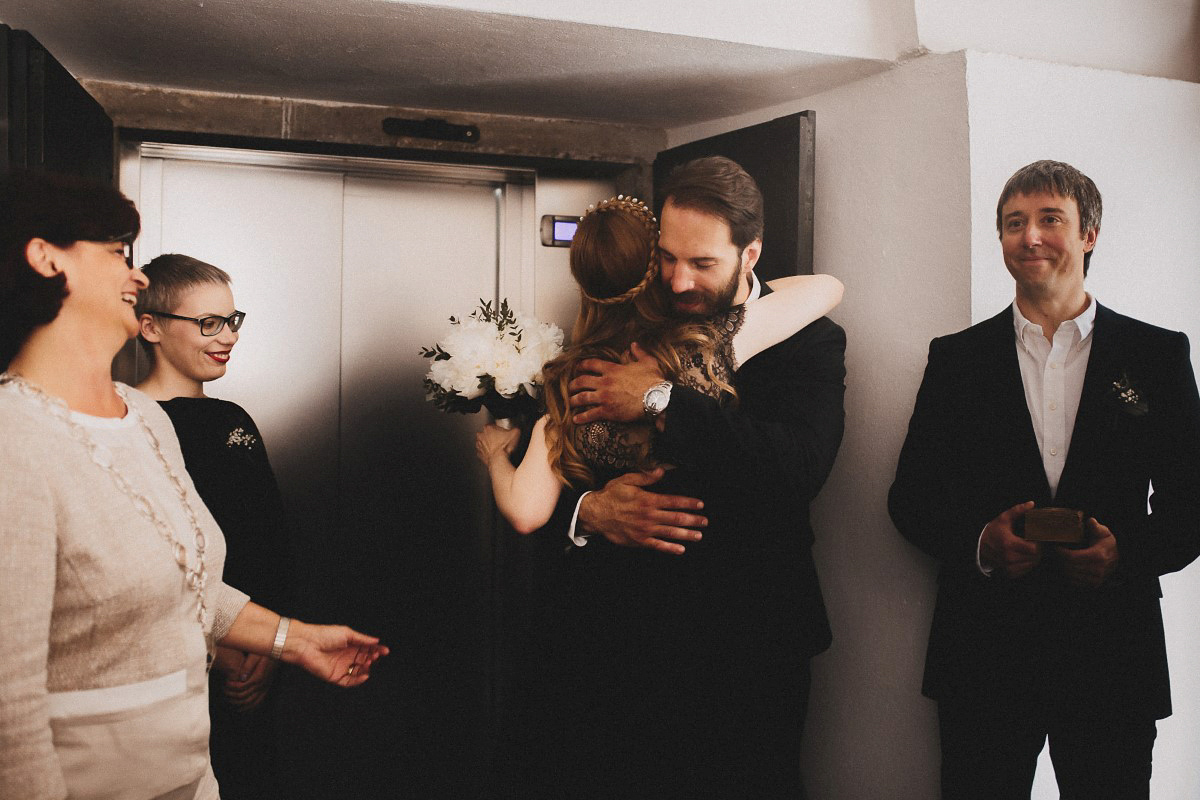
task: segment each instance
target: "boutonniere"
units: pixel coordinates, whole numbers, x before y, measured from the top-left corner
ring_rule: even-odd
[[[1149,404],[1144,395],[1131,381],[1126,371],[1122,371],[1118,379],[1112,382],[1111,396],[1119,409],[1126,414],[1136,417],[1143,416],[1149,412]]]

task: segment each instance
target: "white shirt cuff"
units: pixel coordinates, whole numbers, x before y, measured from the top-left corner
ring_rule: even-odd
[[[985,529],[981,532],[977,543],[976,558],[976,564],[980,572],[986,577],[991,577],[994,570],[994,568],[988,568],[983,566],[981,560],[981,551],[982,537],[985,530],[986,532],[986,525]]]
[[[574,512],[571,519],[568,531],[568,537],[575,546],[582,547],[588,545],[588,534],[577,535],[575,531],[580,510],[583,498],[592,492],[589,491],[582,494],[577,502]]]

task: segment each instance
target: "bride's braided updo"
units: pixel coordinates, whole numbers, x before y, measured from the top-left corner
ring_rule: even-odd
[[[644,202],[632,197],[618,195],[588,207],[581,219],[570,249],[570,267],[585,300],[602,306],[628,302],[640,295],[658,276],[659,266],[657,251],[657,220]]]

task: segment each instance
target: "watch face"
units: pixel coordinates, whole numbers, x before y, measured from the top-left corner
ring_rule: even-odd
[[[648,389],[643,397],[643,407],[646,414],[650,416],[656,416],[664,411],[669,403],[671,384],[665,381],[652,386]]]

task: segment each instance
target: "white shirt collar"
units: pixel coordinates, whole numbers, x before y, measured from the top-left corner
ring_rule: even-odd
[[[756,273],[750,272],[752,280],[750,295],[747,298],[746,303],[757,299],[761,296],[762,289],[762,285],[757,277]]]
[[[1087,339],[1094,327],[1097,305],[1094,296],[1088,294],[1088,304],[1082,312],[1076,317],[1063,323],[1060,329],[1067,326],[1073,326],[1079,334],[1075,344]],[[1042,337],[1044,333],[1041,325],[1032,322],[1026,318],[1020,310],[1018,304],[1014,301],[1012,305],[1014,326],[1017,339],[1022,346],[1026,346],[1026,335]]]

